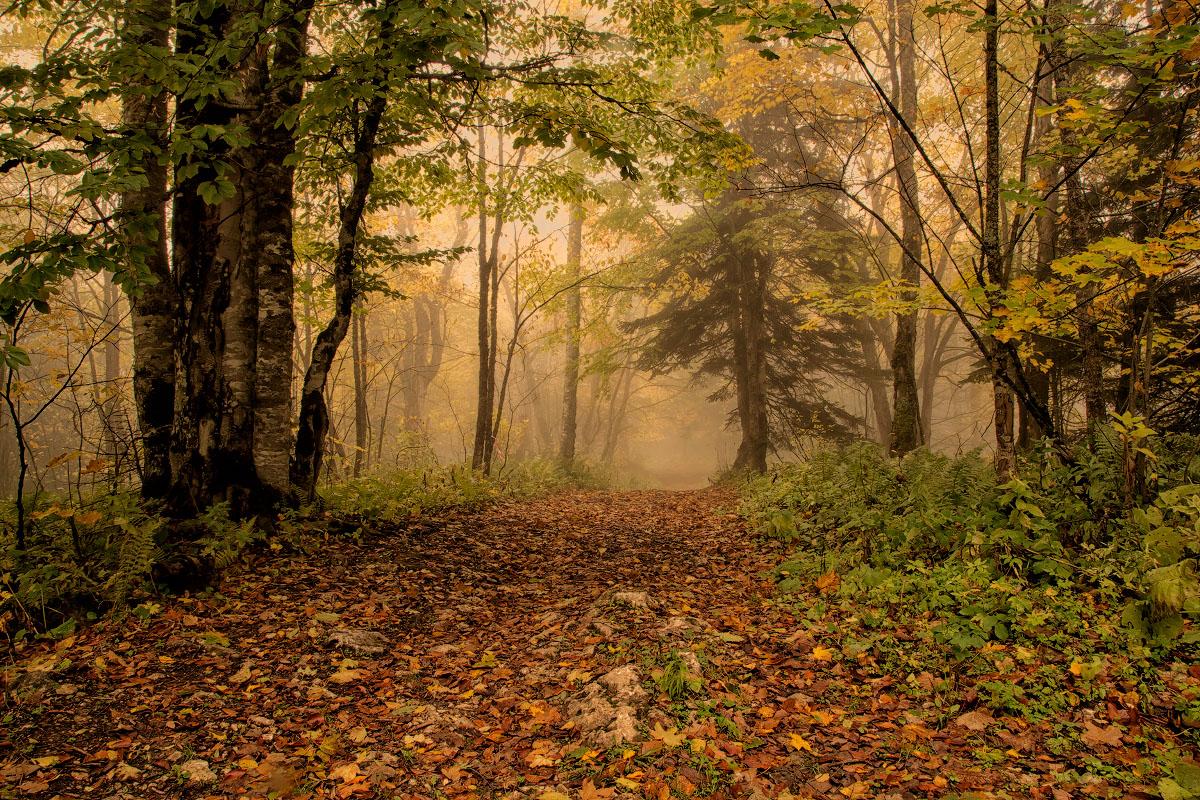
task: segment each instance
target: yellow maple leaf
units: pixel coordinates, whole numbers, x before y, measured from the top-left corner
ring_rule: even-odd
[[[831,661],[834,656],[834,651],[830,648],[820,645],[814,647],[811,654],[811,658],[820,661]]]
[[[803,737],[796,733],[790,733],[787,742],[788,746],[797,751],[802,750],[812,753],[813,749],[808,741]]]

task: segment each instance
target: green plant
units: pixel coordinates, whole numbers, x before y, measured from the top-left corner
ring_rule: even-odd
[[[690,660],[678,651],[673,649],[662,658],[660,665],[651,670],[651,677],[659,691],[665,694],[673,701],[680,701],[701,692],[703,685],[703,677],[700,673],[694,655]]]
[[[212,561],[214,567],[219,570],[224,569],[234,562],[246,548],[264,539],[265,535],[253,518],[238,521],[231,518],[228,503],[218,503],[206,510],[198,519],[205,532],[199,539],[201,554]]]

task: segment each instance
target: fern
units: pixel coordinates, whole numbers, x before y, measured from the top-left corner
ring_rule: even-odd
[[[136,524],[122,517],[113,521],[120,535],[115,568],[108,582],[107,598],[115,608],[123,608],[132,592],[147,580],[155,563],[162,557],[157,541],[157,535],[162,522],[155,518],[147,518]]]

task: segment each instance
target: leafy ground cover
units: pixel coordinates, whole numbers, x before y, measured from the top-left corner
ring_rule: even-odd
[[[1165,659],[1152,666],[1083,659],[1054,645],[988,641],[971,660],[950,661],[931,635],[935,613],[888,619],[840,600],[842,574],[793,575],[781,594],[777,570],[793,546],[757,536],[727,490],[696,492],[566,492],[441,513],[414,525],[389,522],[347,539],[339,530],[309,530],[312,546],[233,568],[214,592],[148,603],[59,639],[22,641],[5,671],[0,793],[3,797],[204,798],[266,797],[529,798],[1047,797],[1186,797],[1196,750],[1179,705],[1200,687],[1196,666]]]
[[[177,582],[179,568],[198,572],[200,580],[236,561],[247,548],[265,545],[268,539],[276,549],[302,543],[314,525],[345,534],[402,526],[426,516],[452,510],[475,509],[500,500],[535,496],[570,486],[598,487],[612,483],[603,470],[583,463],[569,473],[552,461],[526,461],[489,478],[467,468],[434,466],[393,469],[322,486],[319,506],[305,507],[268,521],[232,521],[225,505],[216,505],[198,519],[175,524],[157,515],[131,491],[40,497],[30,510],[31,524],[24,551],[11,538],[13,508],[0,503],[0,632],[18,640],[50,628],[69,633],[77,620],[134,604],[154,594],[159,585]],[[186,542],[193,558],[178,566],[169,562],[180,541]]]

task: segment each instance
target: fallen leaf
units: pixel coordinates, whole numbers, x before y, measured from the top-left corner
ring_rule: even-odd
[[[664,728],[660,722],[656,722],[651,732],[652,739],[660,741],[665,745],[671,747],[681,746],[687,737],[674,728]]]
[[[787,745],[797,751],[802,750],[812,753],[813,749],[808,741],[798,733],[790,733],[787,740]]]
[[[1122,735],[1120,729],[1116,726],[1100,727],[1088,720],[1084,720],[1084,732],[1080,736],[1081,741],[1093,748],[1100,746],[1119,747],[1122,743]]]
[[[331,675],[328,679],[331,683],[342,685],[353,683],[360,680],[364,677],[364,671],[357,669],[350,669],[342,668]]]
[[[995,723],[995,719],[986,712],[977,710],[962,714],[955,720],[955,724],[973,731],[979,732],[985,730]]]

